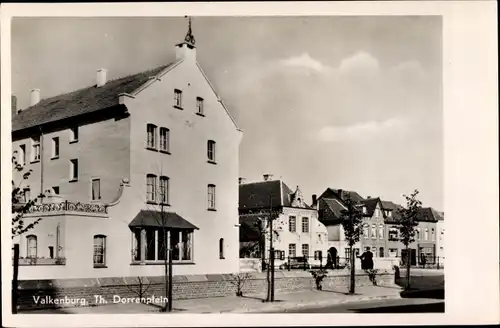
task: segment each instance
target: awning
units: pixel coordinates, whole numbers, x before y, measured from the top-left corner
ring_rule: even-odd
[[[148,210],[141,210],[136,216],[129,224],[129,228],[142,227],[164,227],[174,229],[195,229],[199,230],[199,228],[189,222],[177,214],[173,212],[164,212]]]

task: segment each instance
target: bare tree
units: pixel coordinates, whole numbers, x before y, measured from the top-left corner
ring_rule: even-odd
[[[405,288],[406,290],[410,289],[410,279],[411,257],[409,246],[411,243],[415,241],[415,227],[419,225],[417,219],[422,203],[417,198],[419,191],[414,189],[414,192],[408,196],[407,195],[403,195],[406,201],[406,206],[398,209],[399,216],[396,220],[400,234],[400,240],[405,247],[406,257],[406,284]]]
[[[243,288],[248,280],[251,278],[251,274],[247,273],[238,273],[236,274],[231,274],[232,279],[231,282],[235,287],[236,285],[236,296],[240,296],[239,297],[243,296]]]
[[[141,301],[142,303],[142,299],[145,295],[145,294],[149,289],[151,285],[151,282],[144,277],[139,276],[135,279],[137,279],[137,289],[132,288],[132,287],[127,284],[126,285],[129,291],[130,291],[137,295],[138,297]]]
[[[354,294],[355,292],[355,255],[353,246],[359,241],[362,233],[362,224],[363,216],[362,211],[357,203],[349,197],[347,197],[344,202],[346,209],[341,210],[341,222],[344,230],[345,238],[349,246],[350,252],[350,280],[349,293]]]

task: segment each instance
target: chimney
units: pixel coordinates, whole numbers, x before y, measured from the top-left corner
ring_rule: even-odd
[[[11,116],[15,116],[18,112],[17,111],[17,97],[15,95],[11,95]]]
[[[238,181],[240,185],[245,183],[245,179],[246,180],[244,177],[240,177],[239,176]]]
[[[107,70],[105,69],[99,69],[97,70],[96,83],[96,87],[101,87],[105,85],[107,81]]]
[[[272,174],[265,174],[263,175],[264,181],[268,181],[272,180],[273,176]]]
[[[367,196],[367,199],[371,199],[371,196]]]
[[[318,195],[314,194],[312,196],[312,205],[315,205],[317,202],[317,196]]]
[[[344,198],[344,194],[342,189],[338,189],[338,196],[342,201]]]
[[[33,106],[39,103],[40,99],[40,89],[32,89],[31,92],[30,102],[30,106]]]

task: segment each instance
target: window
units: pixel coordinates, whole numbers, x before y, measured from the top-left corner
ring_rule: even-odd
[[[49,251],[49,258],[52,259],[54,258],[54,247],[52,246],[50,246],[48,247]]]
[[[39,161],[40,159],[40,139],[39,137],[37,138],[32,138],[32,152],[31,161],[34,162]]]
[[[52,158],[58,158],[59,156],[59,137],[56,137],[52,138]]]
[[[322,260],[322,251],[318,250],[320,251],[315,251],[314,254],[314,260]]]
[[[58,186],[54,186],[53,188],[52,186],[53,193],[57,195],[59,195],[59,191],[60,193],[59,188]]]
[[[433,227],[431,230],[431,240],[434,241],[436,240],[435,231],[435,230]]]
[[[215,210],[215,188],[216,186],[211,184],[209,185],[208,186],[208,209],[213,210]]]
[[[307,217],[303,217],[305,218],[302,218],[302,232],[305,233],[309,233],[309,219]]]
[[[147,202],[156,202],[156,195],[157,191],[156,182],[156,176],[152,174],[148,174],[147,177]]]
[[[428,232],[428,228],[425,228],[424,236],[424,240],[427,240],[425,241],[429,240]]]
[[[392,226],[389,230],[389,236],[388,236],[390,241],[397,241],[398,239],[398,229],[393,227]]]
[[[224,239],[222,238],[220,238],[219,243],[219,257],[220,259],[224,259]]]
[[[168,196],[169,186],[169,178],[165,176],[161,176],[160,178],[159,185],[159,202],[163,204],[168,204],[169,202]]]
[[[379,257],[384,257],[384,247],[380,247],[379,250]]]
[[[389,257],[397,257],[398,255],[398,249],[392,248],[390,249],[389,250]]]
[[[24,144],[19,146],[19,152],[18,163],[21,165],[25,165],[26,161],[26,144],[25,146]]]
[[[392,211],[387,211],[387,215],[388,217],[392,217]]]
[[[290,216],[289,219],[289,231],[292,232],[296,232],[296,217],[294,216]]]
[[[105,266],[105,254],[106,240],[106,236],[102,235],[95,235],[94,238],[94,246],[93,261],[94,267],[101,267]]]
[[[350,248],[346,248],[345,251],[345,256],[346,260],[349,260],[350,258],[351,253],[351,249]]]
[[[379,210],[380,212],[379,208],[376,208],[375,211],[375,217],[379,217],[380,215],[380,214]]]
[[[377,237],[377,231],[376,226],[377,225],[373,224],[371,226],[371,235],[372,239],[376,239]]]
[[[24,203],[26,203],[31,200],[30,188],[24,188],[23,191],[23,197]]]
[[[132,262],[158,262],[162,263],[168,256],[167,249],[172,249],[172,260],[177,262],[192,261],[193,257],[192,237],[193,233],[192,229],[187,230],[183,229],[179,230],[167,230],[165,236],[161,227],[145,227],[141,230],[140,228],[136,229],[132,232],[133,242]],[[166,244],[166,250],[164,247],[164,242]],[[145,251],[142,253],[142,248]]]
[[[156,131],[157,127],[153,124],[147,124],[147,148],[156,149]]]
[[[369,232],[368,225],[365,224],[363,227],[363,235],[366,240],[369,236]]]
[[[215,141],[211,140],[210,139],[207,143],[207,152],[208,160],[212,162],[215,162],[215,145],[216,145]]]
[[[170,132],[168,128],[163,127],[161,128],[160,129],[160,151],[170,152],[170,143],[169,132]]]
[[[367,214],[367,209],[364,205],[362,208],[362,212],[363,214]]]
[[[384,227],[383,225],[379,225],[379,239],[383,239],[384,237]]]
[[[34,235],[29,235],[25,238],[27,238],[27,258],[37,258],[37,237]]]
[[[289,244],[289,257],[296,257],[296,244]]]
[[[96,178],[92,179],[92,194],[91,199],[94,200],[99,200],[101,199],[100,188],[100,180],[99,178]]]
[[[279,250],[275,250],[274,253],[274,258],[276,259],[283,260],[285,259],[285,255],[283,254],[286,252]]]
[[[75,142],[77,142],[79,138],[79,132],[78,127],[74,127],[70,129],[70,143]]]
[[[70,162],[70,181],[74,181],[78,180],[78,159],[71,159]]]
[[[204,115],[204,99],[200,97],[197,97],[197,106],[196,104],[197,108],[197,113],[203,115]]]
[[[174,92],[174,107],[181,108],[182,108],[182,91],[178,89],[175,89]]]
[[[303,244],[302,247],[302,256],[307,258],[308,256],[309,258],[309,245],[307,244]]]
[[[419,240],[420,240],[420,228],[416,228],[416,239]]]

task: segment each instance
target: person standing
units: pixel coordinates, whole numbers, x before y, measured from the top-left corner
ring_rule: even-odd
[[[374,264],[373,261],[373,253],[371,252],[369,247],[367,247],[365,251],[362,255],[361,255],[357,257],[361,259],[361,268],[364,270],[369,270],[373,269]]]

